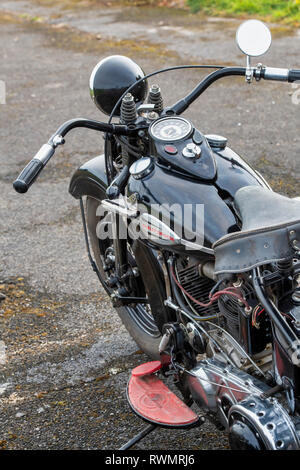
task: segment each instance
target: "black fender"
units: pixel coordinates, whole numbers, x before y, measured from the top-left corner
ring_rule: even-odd
[[[108,184],[106,172],[105,159],[104,153],[85,163],[80,167],[76,170],[71,179],[69,187],[69,192],[75,199],[79,199],[84,196],[89,196],[100,200],[104,198]]]
[[[135,240],[132,247],[136,263],[142,276],[146,292],[148,297],[152,312],[152,314],[159,329],[161,331],[164,324],[175,319],[174,315],[164,304],[164,302],[167,298],[165,280],[161,262],[158,261],[159,252],[152,248],[151,248],[139,240]]]

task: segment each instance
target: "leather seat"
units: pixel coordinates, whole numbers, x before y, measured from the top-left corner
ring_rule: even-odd
[[[300,200],[295,199],[291,199],[269,190],[261,187],[251,186],[247,186],[239,189],[235,196],[235,203],[240,213],[242,221],[242,231],[255,230],[264,227],[270,227],[284,224],[296,220],[300,220]]]
[[[254,186],[248,186],[239,189],[235,196],[235,204],[242,220],[242,230],[227,235],[218,240],[213,246],[216,256],[216,273],[225,272],[240,272],[248,270],[253,267],[270,262],[288,258],[293,256],[294,252],[300,250],[300,200],[286,197],[262,187]]]

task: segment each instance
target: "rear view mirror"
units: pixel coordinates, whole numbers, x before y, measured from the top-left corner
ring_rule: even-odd
[[[236,36],[236,41],[238,46],[243,53],[251,57],[260,56],[264,54],[268,51],[270,47],[272,42],[272,38],[271,33],[268,27],[262,22],[258,20],[248,20],[240,25],[237,31]]]

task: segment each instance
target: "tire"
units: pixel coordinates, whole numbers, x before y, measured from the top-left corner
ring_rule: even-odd
[[[141,349],[152,359],[159,359],[159,354],[158,349],[161,339],[161,333],[153,316],[145,306],[139,304],[134,307],[128,306],[116,308],[117,313],[130,335]],[[86,207],[86,219],[89,238],[93,253],[95,262],[99,271],[101,283],[108,294],[111,294],[113,290],[107,285],[107,275],[103,269],[102,253],[112,244],[112,240],[100,240],[97,236],[97,225],[101,219],[96,213],[100,201],[87,196]],[[141,273],[141,278],[140,282],[142,282],[144,291],[146,291]]]

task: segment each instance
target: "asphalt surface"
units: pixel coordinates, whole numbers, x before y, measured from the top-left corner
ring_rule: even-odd
[[[222,63],[244,64],[244,59],[234,43],[234,33],[240,21],[206,19],[166,10],[102,8],[97,10],[68,10],[50,9],[25,1],[4,1],[0,4],[1,56],[0,79],[6,82],[6,105],[0,105],[0,213],[1,249],[0,296],[5,297],[0,306],[0,449],[117,449],[142,428],[143,424],[129,411],[125,394],[130,369],[147,359],[127,333],[92,271],[87,260],[78,204],[68,193],[68,183],[73,171],[81,164],[103,151],[103,141],[99,135],[87,130],[72,131],[43,174],[26,195],[17,195],[12,188],[12,181],[27,162],[63,121],[75,117],[103,118],[89,98],[88,80],[93,67],[102,57],[115,53],[130,55],[148,72],[168,64],[193,63]],[[291,101],[297,90],[286,84],[261,83],[248,86],[240,79],[226,79],[211,88],[186,114],[202,132],[226,135],[231,146],[257,167],[278,191],[299,197],[300,107]],[[222,449],[228,446],[226,436],[206,422],[198,431],[156,431],[137,445],[136,449]],[[300,68],[300,37],[299,32],[273,27],[274,43],[264,60],[268,65]],[[167,105],[185,95],[197,82],[202,74],[190,71],[163,75],[159,81]]]

